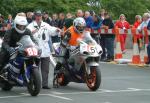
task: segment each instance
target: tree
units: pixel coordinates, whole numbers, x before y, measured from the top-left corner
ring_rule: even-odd
[[[134,21],[135,15],[140,14],[141,16],[144,12],[148,12],[146,11],[149,7],[150,9],[150,5],[147,4],[150,4],[150,1],[146,0],[148,1],[140,0],[102,0],[103,6],[101,6],[107,10],[107,11],[111,13],[111,14],[114,19],[118,19],[120,14],[125,14],[127,18],[127,20],[131,23],[135,22]]]
[[[15,5],[15,1],[13,0],[0,0],[0,5],[1,3],[0,9],[0,13],[6,17],[8,14],[12,14],[15,13],[16,6]]]
[[[39,9],[43,11],[46,11],[51,14],[54,13],[58,13],[62,12],[66,13],[69,12],[74,13],[78,10],[76,9],[81,9],[85,11],[88,10],[93,10],[97,13],[99,13],[100,9],[106,9],[111,15],[113,19],[118,19],[119,15],[121,14],[125,14],[127,18],[127,20],[131,23],[133,23],[135,15],[139,14],[142,15],[145,11],[146,13],[148,8],[150,11],[150,0],[0,0],[0,5],[1,3],[0,9],[0,13],[6,16],[9,14],[17,15],[16,14],[17,12],[21,12],[34,11],[37,9]]]
[[[94,11],[97,12],[97,14],[102,7],[102,3],[101,0],[88,0],[87,5],[91,7],[92,10],[96,10]]]

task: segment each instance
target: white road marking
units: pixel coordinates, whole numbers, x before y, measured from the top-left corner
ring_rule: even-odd
[[[72,99],[66,97],[54,95],[55,94],[40,94],[38,95],[45,96],[49,96],[57,98],[66,100],[73,101]],[[24,95],[30,95],[27,93],[20,93]]]
[[[125,90],[111,90],[103,89],[99,89],[102,91],[91,92],[93,91],[85,92],[70,92],[66,93],[60,92],[53,92],[54,94],[61,95],[66,94],[67,95],[71,94],[69,95],[80,94],[92,94],[105,93],[116,93],[129,92],[140,92],[145,91],[149,92],[150,90],[150,89],[141,89],[133,88],[129,88]]]
[[[54,91],[52,91],[52,93],[57,95],[61,95],[62,93]]]
[[[54,95],[52,94],[46,94],[49,96],[57,98],[66,100],[73,101],[72,99],[66,97]]]
[[[103,102],[106,103],[113,103],[111,102]]]
[[[138,91],[144,90],[142,89],[132,88],[128,88],[129,90]]]
[[[27,93],[19,93],[26,96],[29,96],[31,94]]]
[[[72,101],[74,100],[66,97],[60,96],[59,96],[51,94],[39,94],[40,97],[40,95],[43,96],[48,96],[57,98],[70,101]],[[30,94],[26,93],[19,93],[22,95],[10,96],[6,96],[0,97],[0,99],[14,98],[21,97],[30,96]]]
[[[113,65],[117,65],[128,66],[127,62],[126,64],[124,63],[125,64],[117,63]],[[112,64],[109,62],[104,62],[100,61],[101,64]]]
[[[24,97],[28,95],[17,95],[15,96],[6,96],[0,97],[0,99],[4,99],[11,98]]]
[[[130,92],[141,92],[145,91],[146,92],[150,92],[150,89],[144,89],[132,88],[128,88],[124,90],[114,90],[102,89],[98,89],[100,90],[95,92],[94,90],[93,92],[91,91],[87,92],[89,91],[85,92],[70,92],[66,93],[60,92],[52,91],[52,94],[40,94],[38,95],[44,96],[48,96],[57,98],[70,101],[73,101],[73,99],[62,96],[59,95],[68,95],[83,94],[92,94],[107,93],[115,93]],[[0,97],[0,99],[14,98],[23,97],[30,96],[30,94],[26,93],[19,93],[22,95],[10,96],[4,96]]]

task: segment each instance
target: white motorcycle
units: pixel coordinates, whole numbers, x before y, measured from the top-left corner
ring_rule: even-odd
[[[61,86],[65,86],[70,82],[82,83],[86,83],[89,89],[93,91],[97,90],[99,87],[101,83],[101,74],[99,66],[99,61],[101,53],[102,55],[102,50],[101,46],[96,43],[95,40],[92,39],[89,32],[86,32],[86,37],[80,40],[78,40],[79,44],[79,46],[78,46],[72,50],[70,48],[69,51],[69,57],[62,66],[62,68],[58,70],[55,67],[54,72],[56,72],[56,74],[54,74],[53,85],[55,87]],[[60,49],[58,44],[54,44],[55,54],[56,60],[60,60],[58,59],[62,57],[58,55],[56,54],[60,52],[59,49]]]

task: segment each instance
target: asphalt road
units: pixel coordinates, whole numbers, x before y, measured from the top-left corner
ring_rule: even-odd
[[[12,89],[12,90],[8,92],[0,91],[0,103],[150,103],[150,67],[140,68],[142,67],[136,67],[124,65],[118,65],[110,64],[100,63],[102,77],[102,81],[101,86],[96,92],[92,92],[87,88],[86,84],[82,84],[72,83],[65,87],[61,87],[57,89],[53,88],[49,90],[41,90],[41,93],[36,97],[31,97],[28,93],[26,89],[27,88],[22,88],[16,87]],[[52,88],[52,71],[50,74],[50,85]]]

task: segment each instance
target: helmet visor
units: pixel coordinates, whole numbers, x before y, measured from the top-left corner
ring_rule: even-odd
[[[84,31],[85,27],[86,26],[76,26],[76,29],[80,32],[82,33]]]
[[[16,28],[22,31],[25,30],[26,26],[24,25],[20,25],[16,24]]]

